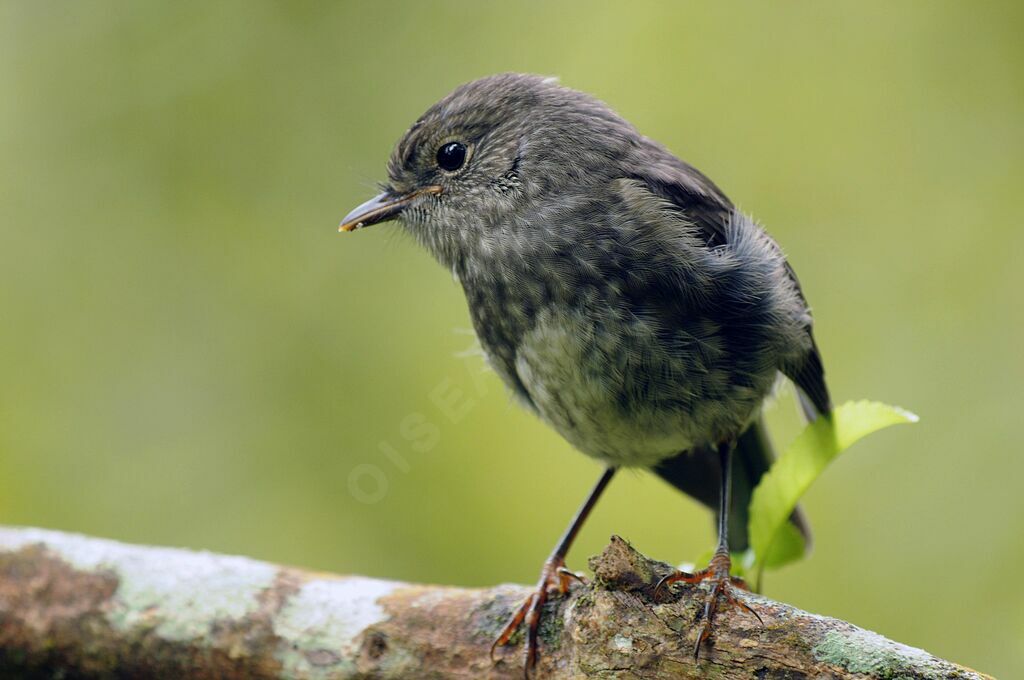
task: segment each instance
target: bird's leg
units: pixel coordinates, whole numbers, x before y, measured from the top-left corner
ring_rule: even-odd
[[[735,443],[731,441],[718,446],[718,451],[721,474],[718,521],[718,545],[708,567],[692,574],[679,571],[665,577],[657,584],[656,592],[674,583],[697,583],[707,580],[712,581],[712,587],[704,606],[702,624],[694,648],[694,659],[698,658],[701,645],[711,636],[720,597],[730,604],[738,605],[753,615],[763,626],[763,621],[756,611],[737,597],[737,589],[748,590],[741,578],[730,576],[731,560],[728,544],[728,511],[730,504],[732,455]]]
[[[525,621],[527,646],[524,671],[527,678],[536,664],[539,626],[542,610],[551,590],[556,589],[560,594],[568,593],[570,581],[581,578],[565,567],[565,558],[580,529],[617,469],[609,466],[604,472],[574,517],[564,534],[543,566],[536,590],[522,604],[508,622],[492,645],[491,652],[492,662],[495,649],[507,644],[521,624]]]

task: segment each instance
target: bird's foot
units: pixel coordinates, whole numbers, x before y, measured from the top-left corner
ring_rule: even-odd
[[[712,635],[715,615],[718,610],[720,599],[731,605],[737,605],[751,614],[764,626],[763,621],[758,613],[738,596],[739,591],[750,591],[741,578],[730,575],[731,559],[728,550],[719,549],[712,558],[708,567],[692,574],[686,572],[678,571],[661,579],[656,587],[656,594],[675,583],[680,582],[694,584],[706,581],[711,581],[712,586],[704,605],[701,628],[694,646],[693,655],[695,660],[699,658],[700,646]]]
[[[544,565],[536,589],[522,604],[510,619],[490,648],[491,661],[495,662],[494,653],[499,646],[507,645],[524,620],[526,627],[526,656],[524,668],[525,677],[529,678],[537,659],[538,633],[542,610],[552,590],[563,595],[569,592],[571,581],[584,582],[583,577],[567,569],[562,558],[550,558]]]

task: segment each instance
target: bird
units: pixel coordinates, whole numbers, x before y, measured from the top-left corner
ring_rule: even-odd
[[[462,84],[427,109],[400,138],[389,157],[383,191],[345,215],[338,230],[348,232],[394,219],[448,271],[463,289],[473,326],[489,364],[517,400],[581,452],[603,463],[604,471],[542,567],[536,588],[514,613],[491,647],[491,657],[525,623],[524,671],[528,677],[537,664],[539,624],[545,602],[553,594],[568,592],[576,575],[566,567],[566,556],[587,516],[620,468],[645,468],[715,511],[718,542],[708,568],[692,573],[676,571],[657,585],[710,582],[693,656],[710,636],[720,601],[758,613],[743,601],[743,582],[730,576],[731,552],[748,548],[748,504],[753,490],[774,459],[761,411],[781,376],[793,381],[806,419],[831,416],[832,407],[808,302],[780,246],[701,172],[643,134],[601,100],[544,76],[504,72]],[[810,546],[810,528],[799,507],[789,518]]]

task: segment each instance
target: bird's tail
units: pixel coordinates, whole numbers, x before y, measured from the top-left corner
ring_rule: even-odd
[[[774,460],[772,448],[763,423],[763,418],[759,417],[738,439],[733,457],[731,499],[729,514],[729,542],[731,551],[739,552],[749,548],[748,524],[749,518],[749,504],[753,491]],[[720,472],[717,454],[710,449],[683,453],[661,462],[654,468],[654,472],[673,486],[713,509],[717,509]],[[805,548],[809,550],[811,543],[810,527],[799,505],[790,516],[790,521],[800,532],[804,538]]]

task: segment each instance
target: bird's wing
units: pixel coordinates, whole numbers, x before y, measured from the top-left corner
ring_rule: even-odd
[[[659,148],[652,155],[655,161],[632,167],[642,167],[643,171],[627,178],[644,186],[653,194],[678,210],[683,219],[693,225],[696,233],[706,247],[711,248],[728,243],[727,226],[733,213],[736,209],[722,191],[707,177],[695,168]],[[832,406],[824,376],[823,363],[810,325],[807,325],[809,350],[797,360],[778,368],[799,388],[801,405],[808,420],[812,421],[820,414],[830,414]],[[801,301],[807,306],[806,300],[796,274],[788,262],[784,260],[786,270]]]
[[[713,248],[728,243],[729,233],[727,227],[736,209],[722,191],[708,178],[691,166],[665,152],[653,154],[656,162],[630,166],[644,168],[644,172],[629,175],[628,179],[640,185],[678,211],[685,222],[691,225],[698,240],[704,247]],[[762,419],[758,418],[738,439],[735,452],[729,528],[733,550],[744,550],[747,546],[748,507],[752,492],[774,459],[770,442],[766,435]],[[686,451],[657,465],[653,471],[670,484],[712,508],[716,508],[719,473],[716,457],[710,451]],[[779,366],[780,370],[797,385],[801,398],[801,404],[809,421],[818,415],[831,413],[831,406],[820,355],[808,324],[809,349],[791,365]],[[805,546],[810,547],[811,531],[801,509],[797,507],[789,519],[805,538]],[[801,301],[806,302],[794,271],[787,262],[785,268]]]

